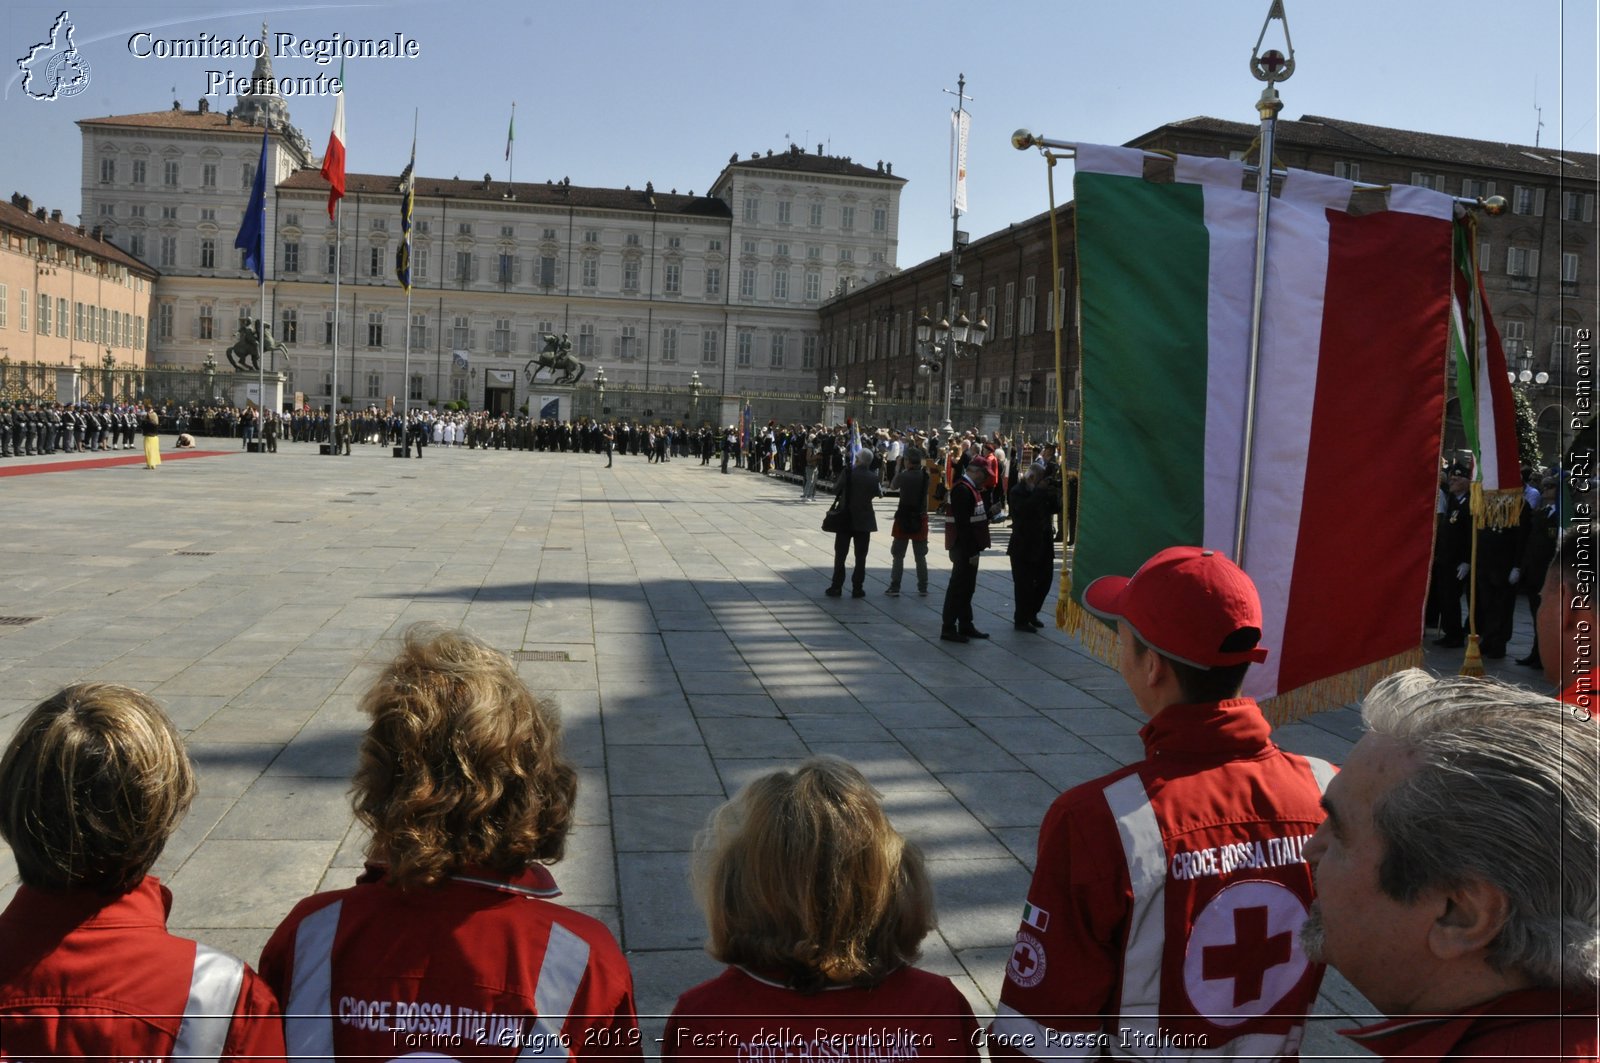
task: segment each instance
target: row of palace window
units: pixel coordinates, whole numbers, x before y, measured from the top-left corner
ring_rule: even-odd
[[[837,364],[842,351],[844,364],[914,354],[916,319],[925,308],[915,308],[879,317],[873,323],[859,322],[835,333],[829,365]],[[1030,335],[1038,330],[1037,297],[1037,277],[1031,276],[1022,279],[1020,302],[1016,282],[1007,282],[1003,287],[1002,318],[996,326],[996,286],[984,288],[982,305],[978,291],[969,292],[966,306],[957,308],[967,314],[970,324],[975,325],[982,321],[987,325],[989,338],[1009,339],[1016,335]],[[1046,298],[1043,330],[1048,331],[1055,327],[1056,309],[1066,303],[1065,269],[1057,271],[1055,299]],[[935,304],[930,321],[946,320],[944,302]]]
[[[746,223],[759,225],[762,221],[762,201],[759,195],[745,195],[742,204],[742,220]],[[775,203],[774,222],[779,225],[793,225],[794,203],[792,199],[778,199]],[[824,222],[824,203],[811,201],[807,206],[807,225],[814,229],[822,229]],[[857,209],[854,205],[840,205],[839,229],[849,231],[856,229]],[[871,212],[871,230],[880,233],[887,232],[887,207],[872,207]]]
[[[72,339],[107,346],[143,349],[145,345],[145,319],[141,316],[40,293],[33,299],[29,290],[24,288],[18,291],[15,326],[18,332],[33,331],[35,335],[68,338],[70,325]],[[12,327],[8,285],[0,284],[0,330]]]
[[[502,253],[493,259],[495,282],[504,287],[520,285],[523,279],[523,257]],[[480,256],[468,251],[457,251],[449,282],[471,284],[480,280]],[[532,262],[536,272],[536,286],[548,290],[560,285],[558,259],[553,256],[540,256]],[[385,247],[368,247],[365,274],[370,278],[387,278],[391,268],[390,253]],[[662,292],[670,296],[683,293],[683,264],[668,261],[662,265]],[[621,291],[640,292],[642,260],[629,256],[622,261]],[[793,276],[789,270],[778,269],[771,272],[771,299],[782,302],[791,299]],[[297,242],[284,242],[280,270],[284,275],[302,272],[302,245]],[[598,288],[599,259],[587,254],[579,259],[579,285],[584,288]],[[821,302],[821,272],[806,269],[801,276],[802,299],[809,302]],[[722,295],[723,272],[720,266],[704,267],[704,294],[709,297]],[[756,299],[758,271],[751,266],[740,270],[739,297]],[[424,251],[412,257],[412,283],[427,282],[429,255]],[[200,242],[200,268],[215,268],[216,241],[205,237]],[[175,237],[162,236],[160,265],[172,267],[177,251]],[[324,273],[331,276],[339,270],[336,248],[328,247]],[[840,251],[841,263],[853,261],[850,249]],[[875,261],[882,261],[881,253],[876,254]]]
[[[1510,205],[1512,215],[1544,217],[1547,188],[1539,186],[1513,184]],[[1561,194],[1561,221],[1585,223],[1592,222],[1594,215],[1595,194],[1565,189]],[[1486,198],[1496,195],[1496,181],[1465,177],[1460,180],[1460,196],[1468,198]],[[1447,191],[1447,176],[1441,173],[1412,171],[1410,183],[1414,186],[1428,188],[1441,192]],[[1335,161],[1332,168],[1334,177],[1360,182],[1360,163],[1352,161]]]
[[[446,336],[453,350],[476,351],[478,334],[468,315],[454,315]],[[509,355],[517,350],[516,334],[511,319],[499,317],[487,335],[490,352]],[[611,356],[627,362],[639,358],[640,349],[637,326],[623,325],[613,340]],[[792,338],[784,331],[773,331],[768,338],[768,367],[782,369],[793,354]],[[433,346],[435,336],[427,314],[413,314],[409,339],[412,350],[427,350]],[[279,328],[275,338],[291,346],[300,342],[300,320],[298,308],[286,307],[280,311]],[[199,305],[194,326],[194,339],[213,340],[221,337],[212,304]],[[735,359],[740,368],[754,365],[757,332],[753,329],[737,329]],[[660,360],[670,363],[679,361],[680,329],[667,325],[658,332]],[[721,356],[721,331],[705,328],[700,337],[700,363],[717,365]],[[596,326],[592,323],[580,323],[574,349],[578,358],[598,357]],[[381,311],[369,311],[365,320],[367,347],[383,348],[385,339],[385,314]],[[802,337],[799,347],[800,369],[816,368],[819,338],[813,334]],[[164,302],[157,307],[158,334],[163,341],[172,339],[175,305]],[[539,321],[528,337],[528,353],[541,351],[545,334],[554,334],[556,327],[553,321]],[[333,310],[325,310],[322,325],[322,346],[332,346],[334,327]],[[339,342],[349,340],[349,321],[340,322]],[[239,322],[250,320],[250,309],[240,308]]]
[[[161,186],[169,188],[179,188],[183,169],[180,160],[168,159],[161,162]],[[149,169],[148,160],[136,158],[129,161],[130,184],[134,186],[144,186],[148,184]],[[99,184],[110,185],[117,183],[118,160],[114,158],[101,158],[100,163]],[[213,189],[219,187],[219,163],[201,163],[201,178],[200,187]],[[242,163],[240,189],[250,190],[254,183],[256,168],[254,163]]]

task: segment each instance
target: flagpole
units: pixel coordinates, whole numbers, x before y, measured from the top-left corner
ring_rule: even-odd
[[[352,287],[351,338],[351,350],[349,372],[352,388],[352,409],[354,404],[354,389],[356,358],[356,339],[358,287],[355,282],[355,271],[359,266],[353,269]],[[361,199],[358,193],[356,197],[356,208],[353,231],[359,234],[360,230],[360,215]],[[334,338],[337,345],[337,332]]]
[[[508,127],[507,158],[508,164],[508,185],[514,184],[514,133],[515,101],[513,101],[510,123]]]
[[[256,439],[258,453],[265,453],[261,442],[264,435],[264,399],[265,347],[264,343],[265,329],[265,283],[266,253],[266,229],[265,225],[266,203],[264,194],[260,205],[261,247],[261,272],[258,277],[259,304],[256,333],[258,380]]]
[[[339,291],[342,268],[342,229],[339,219],[343,198],[335,201],[334,210],[335,240],[335,259],[332,330],[330,338],[332,361],[330,407],[330,417],[328,427],[328,441],[330,445],[330,454],[338,454],[335,428],[338,410],[337,363],[337,345],[339,314]]]
[[[339,404],[337,362],[340,276],[342,272],[342,229],[339,213],[346,186],[344,100],[344,64],[342,59],[338,78],[340,89],[335,105],[333,125],[321,172],[330,185],[329,214],[335,229],[335,246],[332,329],[329,341],[331,354],[330,395],[328,433],[329,453],[335,455],[339,452],[336,426]]]
[[[403,280],[406,293],[406,305],[404,327],[405,342],[402,379],[403,391],[402,408],[403,432],[409,432],[409,359],[411,351],[411,326],[412,294],[410,254],[410,204],[414,202],[415,174],[414,170],[415,150],[418,127],[419,108],[414,110],[413,141],[409,179],[413,191],[408,193],[402,188],[402,210],[404,214],[402,240],[406,242],[406,274]]]
[[[1251,58],[1251,73],[1266,84],[1257,103],[1257,111],[1261,120],[1260,159],[1257,181],[1258,205],[1248,371],[1233,558],[1236,564],[1244,567],[1256,407],[1262,334],[1263,304],[1276,120],[1283,106],[1275,84],[1291,76],[1294,68],[1293,51],[1282,0],[1273,0]],[[1261,53],[1261,45],[1274,19],[1281,20],[1287,57],[1274,49]]]

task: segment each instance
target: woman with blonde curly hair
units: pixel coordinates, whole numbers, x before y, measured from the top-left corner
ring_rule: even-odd
[[[921,941],[935,925],[932,889],[919,851],[891,826],[872,787],[857,769],[837,757],[815,757],[796,768],[759,777],[717,812],[697,841],[695,884],[709,927],[708,953],[729,966],[721,975],[682,994],[664,1032],[663,1058],[979,1058],[977,1025],[968,1002],[948,978],[912,967]]]
[[[260,968],[285,1003],[285,1029],[292,1056],[389,1058],[420,1049],[449,1056],[514,1057],[525,1052],[592,1058],[641,1056],[630,971],[612,935],[600,921],[551,902],[559,893],[546,866],[562,858],[577,789],[577,774],[562,754],[555,706],[530,692],[504,654],[465,634],[415,628],[361,702],[371,723],[362,742],[352,791],[357,818],[371,833],[368,868],[352,888],[311,896],[296,906],[265,947]]]
[[[194,769],[174,726],[153,699],[135,689],[106,683],[84,683],[64,688],[34,708],[22,722],[0,761],[0,835],[11,847],[22,883],[0,917],[0,1056],[10,1059],[72,1058],[258,1060],[282,1058],[284,1047],[278,1004],[262,979],[232,955],[167,932],[166,919],[173,897],[150,871],[190,807],[196,788]]]

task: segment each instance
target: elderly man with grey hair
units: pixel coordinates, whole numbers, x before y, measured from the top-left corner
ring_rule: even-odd
[[[1303,851],[1314,870],[1318,900],[1301,933],[1306,954],[1337,969],[1390,1020],[1346,1034],[1385,1059],[1596,1059],[1596,985],[1600,975],[1597,886],[1600,730],[1561,702],[1492,681],[1431,676],[1411,669],[1378,683],[1363,702],[1366,732],[1323,797],[1327,818]]]

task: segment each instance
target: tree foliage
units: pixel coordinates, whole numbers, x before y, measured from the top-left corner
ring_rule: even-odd
[[[1520,466],[1538,468],[1543,465],[1542,449],[1537,429],[1536,416],[1525,388],[1517,387],[1512,389],[1514,403],[1519,459]]]

